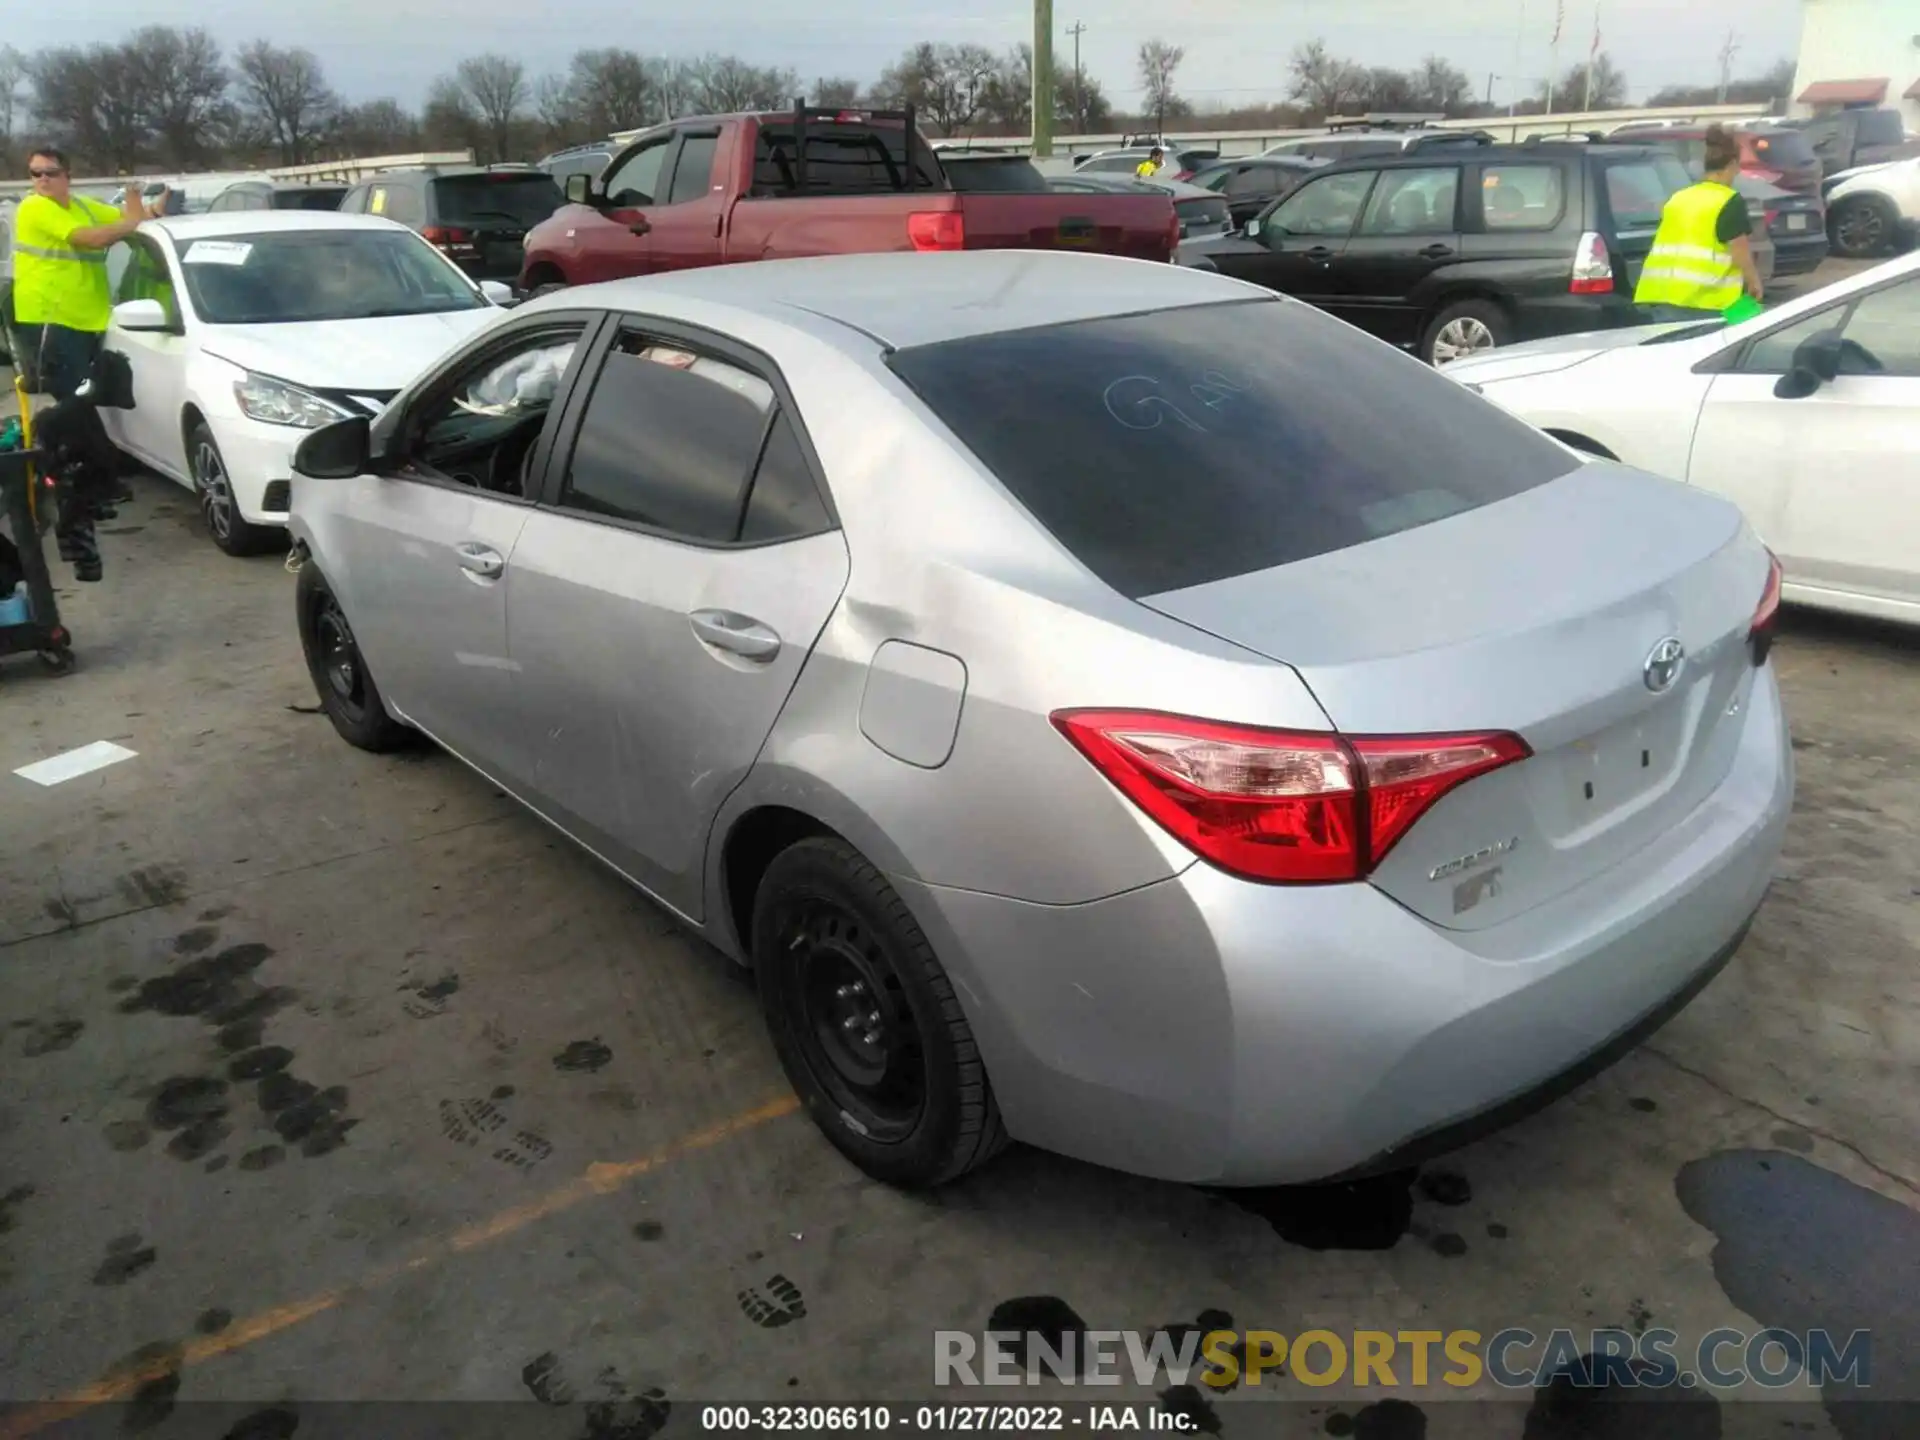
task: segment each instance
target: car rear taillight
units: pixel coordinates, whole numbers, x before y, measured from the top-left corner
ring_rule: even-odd
[[[421,232],[422,236],[435,246],[444,250],[462,250],[471,249],[474,237],[468,230],[459,227],[425,226]]]
[[[1764,222],[1767,227],[1771,229],[1775,223],[1779,214],[1778,209],[1770,209],[1763,212]]]
[[[907,217],[908,235],[914,251],[959,251],[965,248],[964,216],[959,211],[914,212]]]
[[[1768,549],[1769,571],[1762,596],[1751,621],[1748,637],[1748,647],[1753,666],[1765,665],[1774,639],[1781,596],[1783,569],[1777,557]]]
[[[1611,293],[1614,289],[1613,270],[1605,241],[1598,233],[1587,232],[1580,238],[1574,258],[1570,294],[1598,294]]]
[[[1533,752],[1520,737],[1504,733],[1391,737],[1346,737],[1330,733],[1279,731],[1149,712],[1072,710],[1054,713],[1051,721],[1114,786],[1197,855],[1231,874],[1268,883],[1340,883],[1365,879],[1413,824],[1446,793],[1477,776],[1527,757]]]

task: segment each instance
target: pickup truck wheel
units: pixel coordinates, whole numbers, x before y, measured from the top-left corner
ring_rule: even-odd
[[[1874,258],[1888,252],[1892,247],[1899,223],[1899,213],[1888,199],[1876,195],[1861,195],[1844,199],[1834,205],[1829,218],[1830,232],[1834,250],[1842,257],[1852,259]]]

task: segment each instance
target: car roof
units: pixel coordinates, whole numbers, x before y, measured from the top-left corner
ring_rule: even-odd
[[[756,320],[820,335],[819,319],[835,322],[890,348],[905,348],[1002,332],[1215,303],[1280,301],[1274,293],[1209,271],[1165,263],[1108,256],[1027,250],[852,254],[698,268],[574,288],[522,308],[577,308],[584,304],[718,325]]]
[[[407,231],[406,227],[380,216],[332,211],[298,210],[253,210],[171,216],[151,223],[177,241],[215,238],[228,235],[331,229],[351,229]]]

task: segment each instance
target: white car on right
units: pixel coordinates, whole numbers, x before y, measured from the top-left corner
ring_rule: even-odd
[[[1829,233],[1835,253],[1845,258],[1873,258],[1920,239],[1920,156],[1857,167],[1828,178],[1823,187],[1828,213]]]
[[[1636,327],[1513,345],[1445,365],[1440,371],[1578,451],[1678,479],[1735,501],[1782,563],[1784,600],[1920,626],[1920,251],[1886,263],[1732,326],[1716,320]]]

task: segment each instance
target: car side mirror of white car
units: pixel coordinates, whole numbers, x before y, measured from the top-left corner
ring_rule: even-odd
[[[486,280],[481,282],[480,287],[485,298],[495,305],[508,308],[515,303],[515,295],[512,287],[498,280]]]
[[[372,464],[370,430],[368,417],[356,416],[337,421],[312,431],[301,441],[294,454],[293,469],[300,476],[318,479],[346,479],[368,472]]]
[[[124,301],[112,308],[111,317],[115,326],[127,332],[168,332],[174,328],[165,306],[158,300],[146,298]]]

